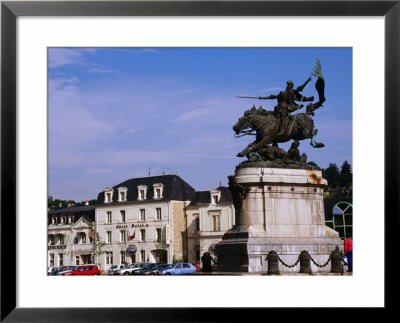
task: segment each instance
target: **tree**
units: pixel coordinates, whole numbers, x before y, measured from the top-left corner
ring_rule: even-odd
[[[308,164],[306,165],[314,167],[318,167],[318,166],[315,162],[311,161],[310,161],[306,163]]]
[[[202,231],[200,230],[199,230],[195,232],[195,245],[198,246],[200,254],[200,256],[203,252],[203,249],[205,241],[205,237]]]
[[[340,178],[340,186],[343,187],[351,187],[352,185],[352,173],[351,166],[346,160],[341,167]]]
[[[93,240],[94,247],[93,245],[93,251],[94,261],[98,261],[98,257],[106,252],[102,249],[105,247],[106,243],[99,235],[99,233],[95,233],[95,237]]]
[[[338,167],[335,163],[330,163],[328,167],[328,168],[322,170],[323,174],[323,177],[328,181],[328,185],[331,187],[335,187],[339,185],[340,183],[340,173]]]
[[[155,243],[155,249],[158,255],[160,262],[166,262],[167,260],[165,256],[166,254],[167,245],[166,244],[166,240],[162,239],[163,238],[158,237],[156,242]]]

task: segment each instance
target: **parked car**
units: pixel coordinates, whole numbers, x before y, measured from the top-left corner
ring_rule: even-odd
[[[126,268],[118,269],[112,274],[114,275],[131,275],[136,271],[142,269],[145,264],[146,263],[135,263],[128,265]]]
[[[58,274],[55,275],[62,275],[66,272],[74,270],[76,270],[78,266],[65,266],[63,270],[56,273]]]
[[[66,266],[51,266],[53,267],[49,267],[47,274],[48,275],[55,275],[59,272],[63,271],[65,267]]]
[[[69,271],[66,272],[60,275],[66,276],[79,275],[92,275],[96,276],[101,274],[101,272],[97,266],[98,265],[92,264],[88,264],[84,265],[78,265],[76,269]]]
[[[125,268],[125,265],[124,264],[120,264],[118,265],[112,265],[108,270],[108,275],[113,275],[114,273],[117,269],[121,269]]]
[[[196,268],[193,264],[185,262],[181,263],[174,263],[160,270],[158,270],[158,274],[163,275],[182,275],[195,273],[197,272]]]
[[[133,272],[132,271],[132,275],[143,275],[150,271],[154,270],[161,264],[155,263],[148,263],[144,265],[143,268],[140,269]]]

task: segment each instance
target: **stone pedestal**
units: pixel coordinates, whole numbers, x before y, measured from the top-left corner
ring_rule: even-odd
[[[328,259],[331,252],[337,245],[342,251],[342,242],[337,232],[326,226],[323,199],[323,191],[327,184],[326,180],[322,178],[322,172],[317,170],[248,167],[246,168],[238,168],[235,173],[235,180],[243,189],[243,197],[239,215],[236,220],[237,225],[225,233],[222,240],[216,247],[218,257],[219,271],[232,272],[267,272],[267,264],[266,257],[269,251],[274,250],[286,264],[291,265],[295,263],[302,250],[307,250],[318,264],[323,265]],[[330,264],[324,268],[320,268],[311,263],[313,272],[330,271]],[[299,265],[290,269],[280,264],[280,272],[299,271]]]

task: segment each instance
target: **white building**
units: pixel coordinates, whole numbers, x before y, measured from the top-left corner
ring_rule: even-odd
[[[71,207],[65,208],[48,212],[48,266],[75,265],[93,263],[93,243],[94,231],[95,209],[95,205],[85,205],[87,206]]]
[[[235,225],[235,210],[232,201],[232,197],[228,188],[221,186],[214,190],[208,191],[196,191],[189,204],[186,208],[187,244],[188,248],[186,257],[189,262],[195,263],[199,261],[204,252],[208,252],[215,257],[215,244],[220,242],[224,233]]]
[[[105,244],[102,249],[103,253],[97,256],[96,262],[103,270],[107,270],[112,264],[142,262],[157,262],[168,263],[185,258],[186,247],[185,208],[195,190],[177,175],[161,175],[130,179],[111,188],[106,188],[98,194],[95,213],[96,223],[96,231],[100,238]]]

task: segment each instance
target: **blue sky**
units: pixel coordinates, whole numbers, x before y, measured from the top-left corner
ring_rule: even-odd
[[[208,190],[227,184],[227,176],[232,175],[237,164],[245,159],[236,156],[254,137],[234,138],[232,127],[248,108],[261,105],[266,109],[273,109],[276,100],[237,99],[236,95],[263,96],[280,93],[290,78],[297,87],[309,77],[317,56],[320,60],[326,84],[325,95],[327,99],[323,107],[316,111],[314,122],[319,131],[317,141],[325,143],[326,147],[321,149],[312,149],[307,140],[301,142],[300,151],[306,153],[309,161],[313,161],[325,169],[331,161],[340,167],[345,160],[352,162],[352,48],[49,48],[48,56],[48,194],[56,198],[80,201],[96,198],[101,189],[115,185],[129,178],[147,176],[149,172],[153,176],[163,172],[180,176],[197,190]],[[314,78],[304,95],[317,97]],[[286,150],[290,143],[281,145]]]

